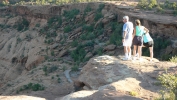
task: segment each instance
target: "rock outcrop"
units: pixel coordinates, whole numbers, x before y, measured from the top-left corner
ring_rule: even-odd
[[[151,63],[147,57],[143,57],[143,59],[141,62],[137,60],[131,61],[124,61],[120,60],[121,56],[116,57],[114,56],[102,55],[104,56],[95,57],[89,60],[87,64],[84,66],[78,79],[78,83],[79,81],[84,83],[86,87],[88,86],[90,88],[84,88],[89,90],[87,90],[88,94],[89,93],[87,96],[83,94],[83,97],[80,97],[82,93],[85,93],[86,91],[81,91],[74,93],[64,97],[60,100],[86,100],[89,98],[99,98],[105,100],[115,100],[122,97],[124,98],[128,97],[127,98],[126,100],[138,100],[142,99],[143,100],[147,100],[155,98],[157,95],[158,90],[158,86],[154,85],[154,84],[158,80],[156,80],[155,81],[153,76],[157,76],[156,77],[155,80],[159,74],[161,74],[166,71],[161,70],[161,69],[166,68],[170,69],[177,66],[176,65],[175,63],[169,63],[164,65],[163,63],[167,63],[165,62],[160,62],[156,59],[154,59]],[[116,94],[112,97],[106,96],[101,96],[99,95],[103,93],[105,95],[111,93]],[[130,95],[137,95],[135,96],[141,99],[139,99],[131,97]],[[96,91],[91,91],[93,90],[98,90]],[[91,88],[92,90],[88,89]],[[153,67],[156,66],[158,67]]]

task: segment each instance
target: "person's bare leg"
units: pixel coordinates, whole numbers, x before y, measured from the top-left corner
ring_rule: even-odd
[[[137,47],[135,44],[133,47],[133,55],[135,58]]]
[[[129,46],[127,47],[128,53],[128,57],[131,58],[131,47]]]
[[[138,57],[140,60],[142,53],[142,46],[138,46],[138,55],[139,53]]]
[[[136,60],[135,56],[137,52],[137,46],[135,45],[133,45],[133,60]]]
[[[153,47],[149,47],[150,55],[151,61],[153,58]]]
[[[128,58],[128,53],[127,46],[124,46],[124,48],[125,58]]]

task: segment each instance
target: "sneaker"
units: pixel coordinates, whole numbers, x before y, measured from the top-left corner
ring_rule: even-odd
[[[129,58],[124,58],[121,60],[127,61],[128,59]]]
[[[133,56],[133,60],[136,60],[138,58],[134,57]]]
[[[138,52],[135,56],[136,57],[140,56],[139,55]]]

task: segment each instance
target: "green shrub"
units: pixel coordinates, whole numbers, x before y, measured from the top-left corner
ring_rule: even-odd
[[[95,34],[92,32],[88,32],[87,35],[87,40],[92,40],[96,38]]]
[[[22,41],[20,37],[18,37],[16,41],[17,41],[17,44],[21,42]]]
[[[29,21],[24,18],[23,17],[22,22],[19,22],[17,26],[17,30],[20,31],[24,30],[23,29],[28,27],[29,25]]]
[[[33,84],[32,86],[32,90],[35,91],[39,91],[44,90],[44,86],[37,83],[38,84]]]
[[[79,71],[79,67],[75,65],[75,67],[74,65],[71,69],[71,71]]]
[[[39,23],[34,26],[36,27],[40,27],[40,24]]]
[[[165,87],[167,91],[174,94],[176,96],[174,98],[176,99],[170,99],[172,100],[176,100],[177,98],[177,75],[173,75],[168,73],[167,74],[163,74],[158,77],[158,78],[160,81],[163,87],[164,86]]]
[[[101,12],[97,12],[95,15],[94,20],[97,21],[101,18],[103,17],[103,16]]]
[[[54,76],[52,76],[51,79],[54,79]]]
[[[46,88],[42,85],[37,83],[30,83],[26,85],[23,85],[18,91],[17,89],[18,93],[22,91],[27,90],[37,91],[41,91],[45,89]]]
[[[64,33],[67,33],[71,31],[71,29],[72,31],[71,26],[66,26],[64,29]]]
[[[57,81],[59,82],[57,83],[61,83],[61,78],[58,77]]]
[[[160,6],[158,4],[157,8],[157,12],[164,13],[164,9]]]
[[[149,48],[145,48],[147,47],[143,48],[142,49],[142,55],[145,56],[150,56]]]
[[[67,19],[71,19],[75,17],[75,16],[79,14],[80,11],[77,9],[73,9],[69,11],[64,11],[64,12],[63,16],[67,18]]]
[[[48,19],[48,23],[47,21],[49,27],[54,26],[55,26],[55,22],[57,25],[57,26],[61,26],[62,24],[62,18],[61,17],[53,16],[55,17],[50,17],[52,18]]]
[[[55,54],[53,50],[51,52],[51,56],[55,56]]]
[[[45,56],[45,60],[48,60],[49,57],[46,55]]]
[[[48,22],[48,26],[52,25],[56,20],[56,18],[54,17],[50,17],[52,18],[48,19],[47,24]]]
[[[170,0],[166,0],[164,4],[164,7],[170,9],[176,10],[177,9],[177,5],[176,2],[174,2],[172,3],[168,1]]]
[[[153,7],[157,6],[157,1],[155,0],[150,0],[150,1],[149,5],[153,5],[151,6]]]
[[[47,75],[47,71],[48,69],[46,65],[45,67],[44,65],[43,70],[45,74],[46,75]]]
[[[121,45],[122,43],[122,24],[118,24],[116,27],[116,28],[111,35],[109,40],[110,44]]]
[[[155,100],[175,100],[175,98],[174,94],[170,92],[171,93],[160,93],[161,95],[162,96],[154,99]]]
[[[97,12],[101,12],[102,10],[105,6],[105,4],[99,4],[99,9],[98,7]]]
[[[101,47],[97,49],[95,53],[96,55],[97,53],[100,57],[103,53],[103,48]]]
[[[73,50],[71,53],[71,56],[75,62],[82,62],[86,54],[86,52],[83,47],[84,46],[80,45],[75,49],[77,50]]]
[[[103,28],[101,29],[94,30],[96,31],[92,34],[95,34],[95,38],[98,36],[103,34],[104,33],[104,29]]]
[[[6,3],[6,0],[3,0],[1,4],[1,6],[5,6],[9,5],[9,4],[8,0]]]
[[[177,56],[173,56],[175,57],[170,58],[170,61],[176,63],[177,63]]]
[[[175,15],[173,16],[177,16],[177,10],[174,10],[173,14]]]
[[[87,35],[88,34],[84,33],[80,35],[80,39],[83,40],[87,40]]]
[[[82,45],[85,47],[88,46],[93,47],[95,42],[92,40],[93,41],[89,41]]]
[[[57,20],[59,26],[63,25],[62,24],[62,18],[60,17],[58,17]]]
[[[154,39],[154,57],[158,58],[162,57],[160,55],[160,52],[159,51],[163,49],[164,49],[171,44],[171,41],[166,39],[154,37],[153,41]]]
[[[84,9],[84,13],[86,13],[92,11],[92,7],[91,9],[90,5],[86,5],[88,6]]]
[[[63,66],[62,69],[64,71],[67,69],[66,66]]]
[[[44,42],[48,44],[51,44],[54,40],[51,38],[44,41]]]
[[[78,46],[78,41],[76,40],[74,40],[71,44],[72,47],[74,47]]]
[[[131,91],[128,93],[132,96],[137,96],[139,94],[135,91]]]
[[[84,33],[80,35],[81,40],[92,40],[96,38],[96,35],[92,32],[87,32],[89,33]]]
[[[171,55],[166,54],[162,54],[161,59],[161,60],[168,61],[171,57]]]
[[[59,67],[52,65],[54,66],[49,67],[47,71],[49,73],[51,73],[57,70],[58,68]]]
[[[138,3],[138,7],[145,9],[147,8],[148,4],[149,4],[147,0],[140,0]]]
[[[94,25],[84,25],[82,28],[83,31],[92,32],[94,29]]]
[[[173,10],[177,10],[177,3],[175,2],[172,3],[172,8]]]

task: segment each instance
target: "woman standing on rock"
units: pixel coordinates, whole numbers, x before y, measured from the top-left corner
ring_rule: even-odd
[[[138,19],[134,21],[136,22],[135,23],[136,25],[134,29],[133,38],[134,36],[133,41],[133,57],[134,55],[133,60],[136,60],[135,55],[137,53],[137,49],[138,47],[138,52],[139,56],[138,54],[138,59],[141,60],[142,50],[143,40],[143,36],[142,38],[144,31],[148,32],[148,28],[147,30],[144,26],[141,26],[141,23],[139,19]]]

